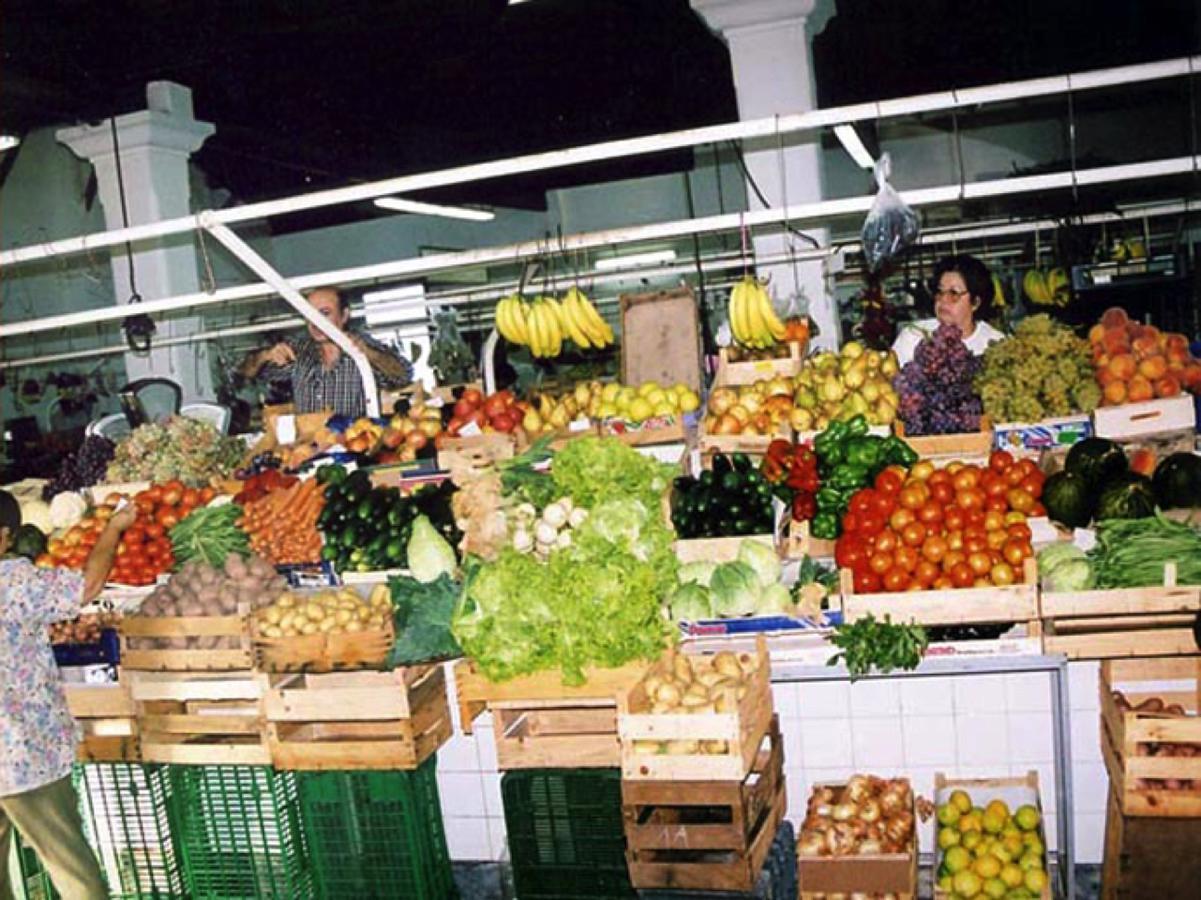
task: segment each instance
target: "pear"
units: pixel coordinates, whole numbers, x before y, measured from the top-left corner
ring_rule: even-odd
[[[543,430],[544,422],[542,417],[535,409],[531,408],[524,416],[522,420],[522,426],[529,434],[538,434]]]
[[[792,389],[788,381],[781,377],[776,377],[766,383],[765,390],[767,396],[785,396],[792,394]]]
[[[565,403],[556,407],[549,417],[548,421],[551,426],[557,430],[566,428],[574,415],[568,413]],[[574,401],[574,397],[569,399]]]
[[[790,426],[797,431],[809,431],[813,430],[814,420],[814,416],[810,409],[797,407],[791,411],[789,416]]]
[[[865,354],[865,349],[863,345],[856,341],[849,341],[842,346],[841,351],[841,355],[845,358],[856,359],[861,357]]]
[[[882,354],[877,351],[869,351],[865,356],[867,368],[874,372],[880,368],[882,360]]]
[[[820,392],[822,398],[828,401],[835,402],[840,400],[844,397],[846,392],[844,385],[835,377],[831,376],[822,381]]]
[[[881,388],[878,382],[874,380],[867,380],[859,391],[865,401],[870,404],[874,404],[878,400],[881,395]]]
[[[847,388],[855,390],[863,386],[867,379],[868,373],[866,363],[862,357],[852,361],[851,365],[844,374],[844,382]]]
[[[810,411],[817,407],[818,399],[814,391],[807,387],[804,388],[799,388],[794,396],[793,402],[797,406]]]
[[[896,356],[890,351],[880,365],[880,371],[883,376],[891,380],[899,372],[899,366]]]

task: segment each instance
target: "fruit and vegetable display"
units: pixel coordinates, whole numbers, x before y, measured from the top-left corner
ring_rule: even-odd
[[[246,557],[250,555],[251,549],[246,532],[237,527],[243,516],[242,509],[234,504],[198,508],[190,513],[168,532],[176,564],[181,565],[196,560],[215,566],[222,564],[230,554]]]
[[[268,466],[257,472],[248,475],[243,479],[241,488],[233,497],[233,503],[244,506],[265,496],[270,492],[279,488],[287,488],[297,483],[299,479],[292,475],[283,474],[277,466]]]
[[[1045,844],[1041,836],[1042,816],[1034,805],[1024,804],[1011,811],[1007,803],[1000,799],[991,799],[981,808],[965,790],[953,790],[937,809],[939,858],[936,872],[937,888],[956,900],[975,898],[1003,898],[1007,900],[1030,900],[1041,897],[1048,884]]]
[[[507,434],[513,433],[521,424],[525,414],[524,410],[519,406],[513,393],[508,390],[501,390],[485,397],[478,389],[467,388],[455,404],[445,430],[446,437],[459,437],[469,425],[474,425],[480,432],[487,433],[497,432]]]
[[[495,318],[497,330],[509,343],[528,347],[534,358],[553,358],[560,355],[564,341],[570,339],[581,350],[600,349],[613,345],[615,337],[611,327],[600,315],[591,300],[576,286],[565,291],[562,301],[551,296],[540,296],[530,301],[517,294],[505,297],[496,305]]]
[[[317,525],[325,504],[325,486],[316,478],[309,478],[278,487],[243,506],[241,516],[235,520],[238,527],[249,536],[251,550],[277,565],[294,565],[320,562],[322,555],[322,544]]]
[[[757,540],[746,539],[740,543],[737,560],[717,564],[701,561],[681,565],[679,572],[680,584],[671,594],[667,602],[672,618],[681,621],[699,621],[707,619],[759,615],[790,615],[797,611],[792,594],[781,581],[782,568],[774,547]]]
[[[801,431],[825,429],[830,423],[863,415],[871,425],[888,426],[896,419],[900,400],[892,382],[900,368],[894,352],[866,349],[857,341],[848,341],[837,352],[823,351],[808,357],[795,381],[794,403],[798,409],[810,414],[812,422],[802,415],[793,418],[794,427]]]
[[[57,474],[43,489],[43,499],[49,501],[56,495],[66,491],[77,491],[101,482],[105,479],[108,465],[113,459],[115,454],[115,443],[99,435],[87,435],[74,453],[64,459]]]
[[[587,519],[588,511],[581,507],[576,507],[570,497],[565,496],[549,504],[539,514],[532,504],[522,503],[513,510],[511,541],[513,549],[520,553],[532,553],[540,561],[545,562],[551,551],[571,545],[573,530],[581,525]]]
[[[882,437],[868,434],[868,421],[860,415],[845,422],[834,422],[815,438],[813,448],[817,457],[820,484],[814,499],[816,510],[812,518],[811,534],[816,538],[836,539],[845,529],[844,516],[855,492],[879,480],[887,468],[896,466],[903,469],[918,463],[918,456],[909,445],[896,436]],[[889,475],[886,480],[890,486],[895,484],[896,478]]]
[[[872,856],[911,852],[915,850],[916,830],[915,800],[909,781],[905,778],[885,779],[869,775],[855,774],[843,785],[815,785],[811,793],[797,843],[797,852],[800,857]]]
[[[1111,696],[1118,710],[1123,713],[1129,712],[1152,715],[1167,725],[1174,719],[1196,721],[1197,717],[1191,714],[1179,703],[1166,703],[1160,696],[1147,697],[1137,703],[1131,702],[1121,690],[1113,690]],[[1201,757],[1201,743],[1175,741],[1139,742],[1136,756],[1143,757],[1172,758],[1192,758]],[[1152,790],[1191,791],[1201,789],[1201,779],[1177,778],[1136,778],[1136,786],[1140,789]]]
[[[1178,454],[1164,459],[1165,472],[1158,480],[1159,490],[1147,475],[1131,470],[1126,454],[1116,442],[1100,438],[1088,438],[1073,445],[1066,456],[1063,470],[1048,477],[1044,486],[1043,499],[1049,518],[1067,527],[1084,527],[1095,520],[1146,518],[1154,514],[1159,494],[1168,505],[1182,505],[1201,495],[1190,488],[1195,479],[1201,479],[1201,460],[1189,454]]]
[[[141,425],[116,444],[113,461],[108,464],[106,475],[107,482],[150,481],[159,483],[177,480],[193,488],[207,486],[214,477],[227,477],[238,467],[244,452],[243,443],[236,438],[223,436],[209,422],[178,416],[169,419],[164,424],[152,423]]]
[[[695,476],[679,476],[674,480],[671,498],[671,522],[680,538],[687,539],[774,533],[771,485],[745,454],[737,453],[727,456],[719,453],[714,455],[711,468]]]
[[[1020,320],[1011,336],[992,344],[985,350],[982,369],[974,380],[975,391],[981,398],[985,412],[994,423],[1018,422],[1030,423],[1080,412],[1090,412],[1100,404],[1101,391],[1095,379],[1091,352],[1087,341],[1078,337],[1066,326],[1058,323],[1045,314],[1038,314]]]
[[[424,448],[436,441],[444,432],[442,408],[423,403],[411,403],[406,412],[393,415],[382,430],[375,454],[375,461],[382,464],[413,461]],[[471,392],[479,393],[473,388],[465,388],[464,396],[474,396]]]
[[[320,591],[306,596],[286,590],[269,604],[256,610],[254,617],[257,632],[267,638],[282,638],[322,634],[343,634],[384,630],[391,617],[391,599],[386,585],[377,584],[368,597],[363,597],[356,589],[347,587]]]
[[[913,359],[902,368],[893,382],[899,397],[899,413],[907,435],[928,435],[973,432],[979,430],[983,406],[972,385],[983,364],[963,342],[960,330],[955,325],[940,325],[933,333],[919,341]]]
[[[1123,309],[1109,308],[1088,332],[1096,379],[1103,391],[1103,405],[1117,405],[1179,395],[1183,390],[1201,394],[1201,362],[1191,356],[1187,336],[1162,332],[1154,326],[1141,324],[1130,319]]]
[[[906,471],[889,467],[877,476],[874,486],[854,493],[842,522],[843,532],[835,547],[837,564],[852,571],[854,593],[978,587],[1006,587],[1022,580],[1024,560],[1034,555],[1026,516],[1042,515],[1041,498],[1045,476],[1031,459],[1014,460],[1006,451],[993,451],[986,467],[953,463],[940,470],[927,460],[919,462]]]
[[[813,519],[817,512],[816,498],[820,485],[818,457],[809,444],[794,444],[789,441],[776,439],[768,447],[760,467],[763,476],[773,487],[774,495],[788,506],[792,520],[800,522]]]

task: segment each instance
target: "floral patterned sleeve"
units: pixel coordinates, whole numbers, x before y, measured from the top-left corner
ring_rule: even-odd
[[[49,623],[72,620],[78,616],[83,599],[84,581],[82,574],[68,569],[35,567],[27,559],[4,560],[0,565],[0,592],[3,596],[0,606],[0,617],[16,621]]]

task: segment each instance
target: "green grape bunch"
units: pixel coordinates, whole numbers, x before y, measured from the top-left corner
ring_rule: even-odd
[[[1056,322],[1044,313],[1024,318],[1016,327],[1013,335],[989,346],[984,353],[982,369],[975,379],[974,388],[981,397],[985,412],[993,422],[1031,422],[1083,412],[1090,412],[1099,405],[1101,398],[1087,341],[1076,336],[1068,327]]]

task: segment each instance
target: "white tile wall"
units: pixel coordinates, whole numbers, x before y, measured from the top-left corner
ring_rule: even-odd
[[[1049,675],[1031,674],[861,682],[853,686],[843,682],[772,686],[784,736],[790,820],[801,820],[812,784],[843,781],[858,770],[883,775],[905,774],[921,796],[932,796],[935,772],[961,777],[994,777],[1000,774],[1021,775],[1031,769],[1038,771],[1050,845],[1055,845],[1055,791],[1053,778]],[[438,754],[438,777],[450,850],[454,859],[496,860],[506,857],[507,849],[491,718],[484,714],[475,721],[473,736],[456,735]],[[1097,664],[1071,664],[1070,673],[1075,842],[1078,862],[1099,863],[1102,857],[1107,780],[1099,754]],[[933,828],[928,822],[920,832],[924,847],[932,846]]]

